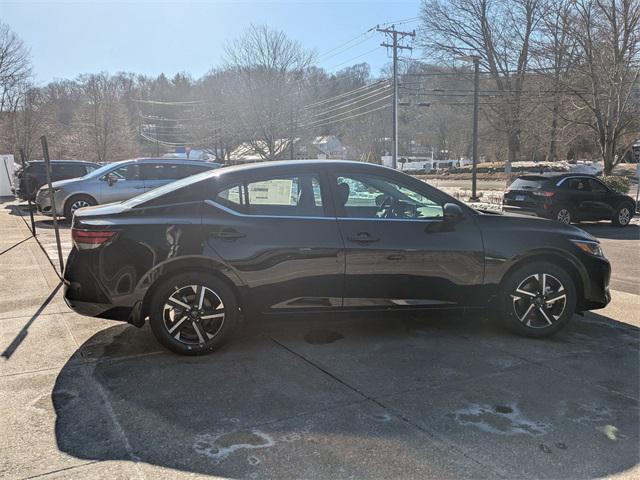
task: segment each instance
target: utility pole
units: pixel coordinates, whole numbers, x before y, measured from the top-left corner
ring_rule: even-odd
[[[397,66],[398,54],[398,50],[412,50],[411,46],[401,45],[397,42],[406,37],[415,37],[415,31],[409,32],[396,31],[394,24],[390,28],[377,28],[376,30],[383,33],[391,38],[392,43],[382,43],[381,46],[388,48],[392,48],[393,52],[393,95],[392,99],[393,105],[393,136],[392,159],[392,168],[397,169],[398,145],[398,118],[397,114],[398,100],[398,70]]]
[[[473,202],[478,202],[479,198],[477,195],[477,175],[478,153],[478,122],[479,104],[478,100],[479,96],[479,91],[480,57],[476,55],[468,55],[457,57],[457,59],[465,61],[473,62],[474,66],[474,96],[473,107],[472,130],[472,193],[469,200]]]
[[[477,177],[478,151],[478,110],[479,104],[478,100],[479,94],[479,57],[475,56],[473,57],[474,69],[474,94],[473,117],[473,128],[472,151],[473,158],[472,169],[472,195],[469,201],[479,201],[477,194]]]

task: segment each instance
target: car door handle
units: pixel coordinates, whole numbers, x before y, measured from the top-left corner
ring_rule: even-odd
[[[369,233],[365,232],[359,232],[356,237],[346,237],[349,242],[357,243],[363,245],[380,241],[380,238],[376,238],[371,236]]]
[[[241,238],[246,237],[246,235],[236,231],[232,229],[224,229],[217,232],[210,233],[210,237],[225,240],[233,240]]]
[[[142,186],[135,186],[134,189],[143,189],[146,187]]]

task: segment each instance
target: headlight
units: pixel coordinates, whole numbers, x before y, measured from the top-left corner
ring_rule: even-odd
[[[594,241],[576,240],[571,240],[576,246],[586,253],[599,257],[604,258],[604,254],[598,241]]]

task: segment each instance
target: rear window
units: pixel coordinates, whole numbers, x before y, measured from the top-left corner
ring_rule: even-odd
[[[542,188],[547,181],[547,178],[532,178],[522,177],[517,179],[513,182],[509,188],[511,190],[537,190]]]

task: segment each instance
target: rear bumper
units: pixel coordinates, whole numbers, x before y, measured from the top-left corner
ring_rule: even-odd
[[[526,202],[526,203],[507,198],[503,198],[503,211],[511,212],[515,213],[535,215],[540,216],[547,216],[549,213],[549,206],[547,205],[536,202],[534,203],[530,202]]]

